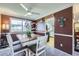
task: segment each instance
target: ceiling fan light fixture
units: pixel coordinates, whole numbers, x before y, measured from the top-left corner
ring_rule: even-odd
[[[31,16],[33,14],[29,12],[30,13],[28,13],[23,16]]]
[[[33,14],[29,12],[29,13],[26,14],[31,15]]]
[[[27,12],[28,8],[27,8],[21,3],[20,6],[23,7]]]

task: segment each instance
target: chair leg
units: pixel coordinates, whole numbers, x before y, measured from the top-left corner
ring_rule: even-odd
[[[45,55],[46,57],[46,53],[47,53],[45,49]]]
[[[29,56],[31,56],[31,51],[29,49]]]
[[[29,49],[27,48],[25,52],[26,52],[26,56],[29,56]]]
[[[31,50],[27,49],[27,56],[30,56],[30,51]]]

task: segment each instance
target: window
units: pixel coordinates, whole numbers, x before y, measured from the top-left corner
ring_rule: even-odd
[[[22,32],[22,20],[14,18],[11,18],[11,30],[10,28],[11,32]]]
[[[23,32],[21,33],[25,32],[24,33],[27,31],[31,31],[31,21],[20,19],[15,18],[11,18],[11,20],[10,31],[13,32],[17,33],[18,32]]]
[[[25,20],[23,20],[23,32],[30,31],[31,31],[31,21]]]

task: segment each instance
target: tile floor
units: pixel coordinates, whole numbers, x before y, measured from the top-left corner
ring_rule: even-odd
[[[71,56],[73,55],[71,55],[60,50],[52,47],[52,48],[49,46],[47,46],[47,54],[45,55],[50,56]],[[79,56],[79,52],[74,51],[73,56],[77,56]]]

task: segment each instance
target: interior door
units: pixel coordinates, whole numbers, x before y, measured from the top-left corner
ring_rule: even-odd
[[[72,19],[72,7],[68,7],[70,8],[67,8],[58,12],[57,11],[54,15],[55,19],[55,43],[54,41],[55,45],[55,48],[59,49],[67,53],[72,54],[72,40],[73,36],[72,27],[73,20]]]

